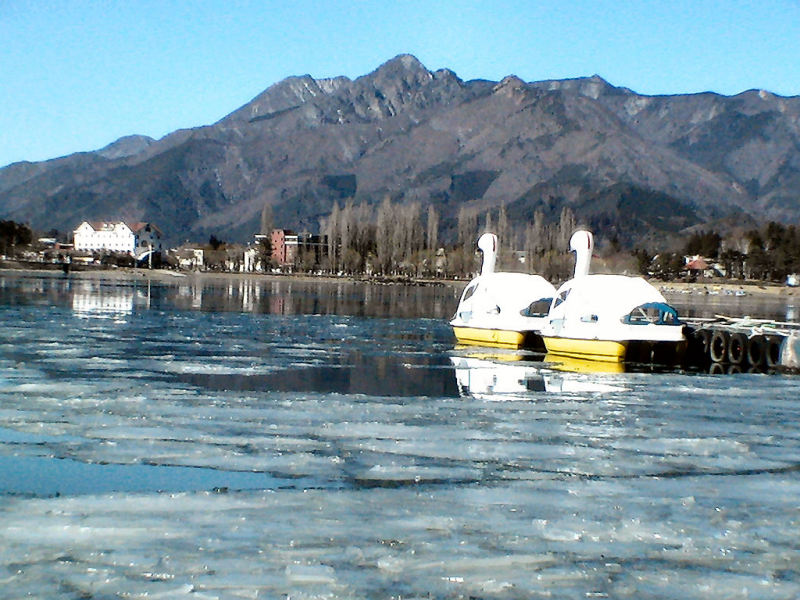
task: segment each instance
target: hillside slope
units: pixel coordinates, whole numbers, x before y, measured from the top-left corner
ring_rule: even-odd
[[[481,213],[504,204],[515,223],[526,223],[537,209],[554,218],[565,204],[572,207],[581,221],[628,243],[740,214],[760,219],[800,222],[800,99],[752,91],[730,97],[708,94],[649,97],[609,85],[599,77],[526,83],[511,75],[500,82],[460,80],[451,70],[429,71],[414,57],[402,54],[359,79],[292,77],[278,83],[213,125],[175,132],[157,141],[133,135],[103,149],[36,163],[17,163],[0,169],[0,218],[24,221],[36,228],[69,231],[84,219],[123,219],[156,221],[171,242],[207,239],[210,233],[227,240],[248,240],[258,228],[262,207],[271,204],[277,225],[315,231],[336,200],[378,203],[387,195],[400,202],[433,203],[438,209],[445,238],[461,206]]]

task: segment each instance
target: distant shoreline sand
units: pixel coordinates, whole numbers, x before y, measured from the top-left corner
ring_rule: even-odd
[[[132,268],[71,270],[68,274],[63,274],[60,270],[50,269],[11,268],[2,266],[0,273],[32,275],[48,273],[54,275],[79,279],[132,280],[146,280],[177,283],[181,281],[192,282],[210,281],[224,279],[247,279],[271,281],[284,281],[319,282],[409,285],[463,287],[469,280],[438,279],[366,278],[343,276],[298,274],[246,273],[201,271],[173,271],[169,270]],[[764,282],[748,281],[718,281],[714,280],[691,282],[650,280],[650,282],[665,295],[689,294],[694,295],[736,295],[780,297],[792,298],[800,296],[800,288]]]
[[[748,296],[791,297],[800,297],[800,288],[763,282],[750,281],[746,282],[720,282],[714,281],[690,282],[672,282],[650,281],[664,294],[720,295],[734,295],[738,292]]]

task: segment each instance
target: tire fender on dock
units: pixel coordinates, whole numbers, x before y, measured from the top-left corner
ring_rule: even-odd
[[[709,355],[712,361],[715,362],[721,363],[726,360],[728,352],[728,335],[726,331],[717,330],[712,334],[709,346]]]
[[[755,335],[747,340],[747,356],[750,364],[755,367],[759,367],[764,366],[766,354],[766,341],[763,335]]]
[[[731,364],[739,365],[746,361],[747,355],[747,337],[742,333],[737,332],[732,334],[729,336],[728,347],[728,359]]]
[[[784,339],[780,336],[766,336],[766,347],[765,358],[767,366],[771,368],[777,367],[781,365],[781,346]]]
[[[708,352],[711,336],[711,332],[707,329],[697,329],[694,333],[694,337],[697,342],[701,346],[702,352],[705,356]]]

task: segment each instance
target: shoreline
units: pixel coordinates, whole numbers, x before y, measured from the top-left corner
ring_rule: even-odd
[[[470,279],[408,278],[375,278],[327,275],[223,272],[207,271],[175,271],[164,269],[125,268],[103,269],[75,269],[63,274],[60,269],[38,269],[21,266],[15,268],[7,265],[0,266],[0,276],[6,273],[22,275],[32,275],[43,274],[74,278],[118,280],[147,280],[163,282],[197,282],[227,279],[243,280],[248,279],[270,281],[293,281],[309,283],[359,283],[377,285],[394,285],[464,287]],[[776,298],[789,298],[800,297],[800,287],[791,287],[768,282],[748,281],[700,281],[694,282],[647,280],[663,294],[667,295],[728,296],[764,296]]]
[[[715,281],[689,282],[663,282],[650,280],[650,283],[656,287],[662,294],[669,295],[687,294],[705,296],[737,296],[763,296],[775,298],[787,298],[800,297],[800,288],[792,287],[765,282],[749,281],[745,282]]]
[[[28,276],[45,274],[49,276],[66,277],[82,279],[101,279],[121,281],[125,280],[129,281],[146,280],[166,282],[232,280],[292,281],[314,283],[359,283],[377,285],[442,286],[465,286],[469,280],[387,277],[363,277],[305,274],[284,274],[253,272],[182,271],[175,271],[166,269],[124,268],[86,268],[72,269],[67,273],[63,273],[60,268],[48,268],[40,269],[24,267],[11,267],[7,266],[0,266],[0,276],[7,273]]]

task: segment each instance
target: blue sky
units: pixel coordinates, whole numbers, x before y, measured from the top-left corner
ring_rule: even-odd
[[[645,94],[668,94],[712,91],[728,95],[755,88],[787,96],[800,95],[800,0],[535,1],[340,0],[253,1],[219,0],[0,0],[0,167],[19,160],[45,160],[78,151],[98,149],[126,134],[143,134],[158,138],[176,129],[213,123],[286,76],[308,74],[318,78],[345,75],[355,79],[400,53],[414,53],[429,69],[450,68],[462,78],[499,80],[512,73],[527,81],[600,75],[611,83]]]

